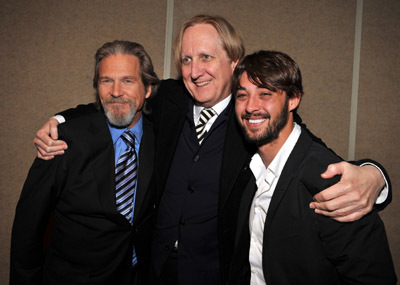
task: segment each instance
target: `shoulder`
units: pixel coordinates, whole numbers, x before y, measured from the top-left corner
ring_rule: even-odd
[[[191,97],[184,84],[182,80],[167,79],[169,80],[162,80],[157,92],[156,95],[149,99],[148,104],[149,109],[152,114],[152,117],[157,116],[162,112],[165,106],[171,106],[179,108],[187,108],[188,105],[191,99]]]
[[[63,123],[58,126],[59,132],[60,137],[66,139],[75,139],[73,138],[79,139],[88,136],[91,131],[104,130],[108,130],[105,116],[103,110],[93,110],[93,112],[83,114],[78,117],[73,118]]]
[[[162,91],[173,89],[177,90],[184,89],[186,89],[185,88],[184,84],[182,80],[170,79],[164,79],[166,80],[162,80],[160,84],[160,88],[158,91],[158,92]]]
[[[159,100],[160,99],[164,99],[175,100],[176,98],[189,97],[190,97],[190,95],[187,90],[182,80],[168,79],[166,80],[162,80],[158,90],[156,96],[154,96],[155,101]]]
[[[336,183],[340,180],[340,176],[336,176],[330,179],[324,179],[320,176],[327,168],[330,164],[340,162],[341,158],[339,157],[333,152],[324,146],[316,142],[312,141],[309,147],[305,153],[303,158],[296,172],[299,180],[303,183],[312,196],[332,185]],[[301,144],[301,141],[297,142]]]

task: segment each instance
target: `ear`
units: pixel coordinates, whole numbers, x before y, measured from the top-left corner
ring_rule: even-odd
[[[150,97],[152,89],[153,88],[149,85],[147,88],[145,96],[145,99],[148,99]]]
[[[301,95],[299,93],[295,93],[293,97],[289,98],[288,107],[289,111],[292,111],[298,107],[300,103],[301,99]]]
[[[239,61],[240,60],[236,60],[231,62],[232,74],[233,72]]]

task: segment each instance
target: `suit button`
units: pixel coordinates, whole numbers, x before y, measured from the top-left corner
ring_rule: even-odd
[[[191,193],[195,192],[194,191],[194,187],[192,186],[188,186],[188,191]]]
[[[180,227],[184,227],[185,226],[185,222],[180,221],[182,222],[180,222]]]
[[[196,162],[200,159],[200,156],[198,155],[194,155],[196,156],[192,159]]]
[[[165,249],[168,251],[172,248],[168,245],[165,245]]]

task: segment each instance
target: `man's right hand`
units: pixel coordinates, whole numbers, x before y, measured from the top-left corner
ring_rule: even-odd
[[[64,154],[64,149],[65,151],[68,147],[65,141],[58,140],[58,131],[57,127],[59,123],[55,118],[50,118],[37,132],[35,137],[33,141],[37,149],[37,155],[39,159],[48,160],[53,159],[55,155],[59,155]]]

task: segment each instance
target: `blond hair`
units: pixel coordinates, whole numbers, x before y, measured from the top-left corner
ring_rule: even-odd
[[[182,64],[181,60],[182,44],[183,35],[186,29],[192,26],[199,24],[209,24],[213,26],[217,31],[220,37],[222,47],[226,52],[228,56],[231,61],[238,61],[242,59],[245,53],[244,43],[242,38],[239,34],[234,28],[227,20],[222,17],[218,16],[198,15],[190,19],[189,19],[182,24],[178,33],[175,39],[174,46],[174,60],[177,68],[180,73],[181,71]]]

